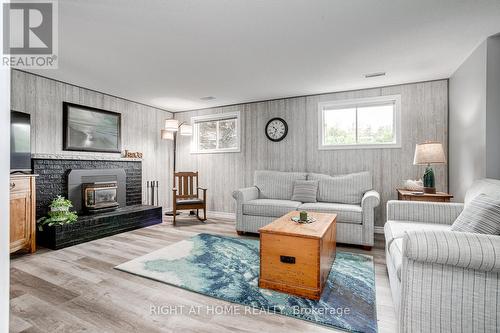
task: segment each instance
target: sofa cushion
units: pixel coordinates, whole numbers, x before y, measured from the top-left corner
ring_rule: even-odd
[[[403,238],[396,238],[391,244],[388,251],[389,253],[391,262],[396,271],[399,281],[401,281],[401,274],[402,260]]]
[[[296,201],[307,203],[313,203],[317,202],[318,182],[317,180],[297,180],[294,182],[293,193],[291,200]]]
[[[297,210],[303,210],[315,212],[332,213],[337,214],[337,223],[349,223],[362,224],[362,210],[361,206],[357,205],[342,204],[334,203],[328,203],[318,202],[316,203],[305,203],[299,206]]]
[[[288,200],[266,199],[257,199],[248,201],[243,204],[243,214],[248,215],[260,216],[271,217],[280,217],[290,212],[291,211],[295,211],[301,204],[301,202],[294,201]]]
[[[384,226],[384,232],[386,244],[386,248],[390,248],[392,242],[396,239],[402,239],[406,231],[421,230],[437,230],[435,231],[444,230],[450,230],[450,225],[433,223],[410,222],[408,221],[387,221]]]
[[[364,193],[373,188],[372,183],[372,178],[370,172],[359,172],[361,173],[356,173],[344,175],[330,176],[322,174],[317,174],[313,173],[308,175],[308,179],[313,180],[319,180],[318,197],[318,201],[322,202],[352,204],[360,204]]]
[[[292,198],[294,182],[297,180],[306,180],[307,174],[305,173],[289,172],[269,171],[257,170],[254,174],[254,184],[259,190],[259,199],[274,199],[289,200]]]
[[[452,231],[468,232],[495,235],[500,235],[500,199],[496,199],[485,194],[480,194],[473,199],[464,209],[455,221],[451,227]]]
[[[482,179],[474,182],[471,187],[467,190],[464,201],[466,207],[475,197],[481,194],[486,194],[496,199],[500,199],[500,180],[492,179]]]

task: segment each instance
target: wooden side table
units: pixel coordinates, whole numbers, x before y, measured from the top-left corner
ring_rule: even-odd
[[[450,202],[450,200],[454,196],[447,193],[442,192],[438,192],[434,194],[430,194],[421,192],[410,191],[412,190],[397,189],[398,196],[398,200],[415,201],[441,202]]]

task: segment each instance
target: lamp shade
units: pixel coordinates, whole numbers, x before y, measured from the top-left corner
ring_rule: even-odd
[[[174,138],[174,133],[170,131],[166,130],[161,130],[161,139],[164,140],[173,140]]]
[[[440,164],[446,163],[446,160],[443,148],[441,143],[437,142],[424,142],[426,143],[417,144],[416,146],[414,158],[414,165]]]
[[[193,127],[190,125],[186,124],[182,124],[180,127],[180,135],[185,136],[191,136],[193,132]]]
[[[175,119],[167,119],[166,121],[165,119],[165,124],[164,129],[168,131],[177,131],[179,126],[179,121]]]

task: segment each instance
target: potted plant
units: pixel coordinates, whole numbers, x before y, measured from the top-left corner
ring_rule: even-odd
[[[79,216],[74,212],[70,211],[73,206],[71,201],[66,199],[61,196],[59,196],[53,200],[50,206],[50,211],[47,217],[40,218],[37,222],[39,231],[44,231],[44,227],[46,226],[50,227],[55,226],[69,224],[76,222]]]

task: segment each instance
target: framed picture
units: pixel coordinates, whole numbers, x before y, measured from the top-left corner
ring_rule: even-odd
[[[96,152],[121,153],[121,114],[90,107],[64,102],[63,103],[63,149],[71,151],[83,151]]]

